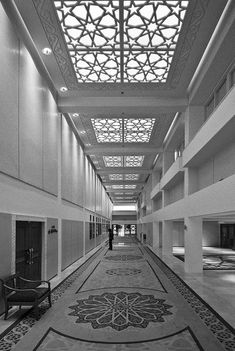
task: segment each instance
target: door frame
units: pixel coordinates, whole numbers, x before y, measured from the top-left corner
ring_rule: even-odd
[[[11,274],[15,274],[16,272],[16,222],[19,221],[38,222],[42,223],[42,231],[41,235],[42,239],[41,248],[42,248],[41,257],[41,278],[42,280],[46,280],[47,263],[47,230],[46,232],[47,224],[47,218],[28,215],[14,214],[12,216],[12,224],[11,251]]]

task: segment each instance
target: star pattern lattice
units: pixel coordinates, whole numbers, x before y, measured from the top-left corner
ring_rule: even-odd
[[[139,174],[125,174],[125,180],[132,181],[138,180],[139,178]]]
[[[106,167],[122,167],[123,165],[123,157],[121,156],[103,156],[103,159]]]
[[[92,124],[96,137],[98,143],[109,142],[122,142],[122,119],[108,119],[106,118],[102,119],[98,118],[94,119],[92,118],[91,120]]]
[[[144,160],[144,156],[142,155],[131,155],[127,156],[103,156],[105,167],[141,167],[143,164]]]
[[[109,118],[92,118],[91,121],[95,134],[98,143],[117,143],[121,142],[134,143],[138,142],[145,143],[149,142],[151,137],[152,131],[155,124],[156,118]]]
[[[110,180],[113,181],[119,180],[123,180],[123,175],[121,174],[110,174],[109,177]]]
[[[124,83],[148,82],[161,83],[166,82],[188,5],[189,0],[124,0],[120,2],[116,0],[53,0],[64,36],[74,67],[79,83],[101,82]]]
[[[156,120],[153,118],[139,119],[141,118],[135,119],[129,118],[131,119],[124,119],[124,142],[149,142],[153,128],[154,125]]]
[[[124,167],[141,167],[143,165],[144,157],[145,156],[141,156],[137,155],[139,156],[125,156],[124,159]]]

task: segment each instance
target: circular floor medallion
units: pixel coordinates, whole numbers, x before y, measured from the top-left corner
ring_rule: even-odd
[[[136,255],[113,255],[111,256],[105,256],[105,259],[112,261],[130,261],[139,260],[143,258],[142,256]]]
[[[106,270],[106,274],[111,275],[123,276],[136,275],[141,273],[141,271],[140,269],[130,268],[114,268],[116,269],[112,269]]]
[[[131,326],[131,327],[146,328],[150,322],[166,322],[163,317],[174,314],[168,310],[174,306],[166,304],[164,299],[156,298],[152,295],[144,295],[138,292],[130,293],[121,291],[121,292],[114,293],[106,292],[100,295],[90,295],[87,299],[77,300],[75,305],[68,307],[73,311],[68,314],[69,316],[76,317],[75,323],[90,323],[93,328],[96,329],[110,327],[117,331],[121,331]]]

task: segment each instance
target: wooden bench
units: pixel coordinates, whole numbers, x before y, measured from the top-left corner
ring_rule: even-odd
[[[5,305],[5,314],[4,319],[6,320],[8,315],[8,311],[11,306],[19,306],[21,309],[21,306],[32,306],[35,310],[37,320],[39,317],[39,310],[38,306],[45,298],[49,298],[48,299],[49,304],[51,308],[51,289],[49,281],[39,280],[31,280],[25,279],[18,275],[19,274],[14,274],[4,279],[0,279],[2,286],[2,293]],[[40,286],[44,284],[47,286]]]

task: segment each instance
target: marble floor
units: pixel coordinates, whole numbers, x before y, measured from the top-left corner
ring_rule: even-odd
[[[229,323],[235,328],[235,279],[235,271],[229,270],[228,271],[222,270],[221,271],[215,270],[204,270],[202,274],[192,274],[184,272],[184,262],[181,261],[173,255],[166,256],[162,255],[161,249],[152,249],[155,253],[161,257],[166,264],[172,269],[200,296],[209,304]],[[203,247],[203,253],[212,254],[235,254],[235,251],[230,249],[223,249],[215,247]],[[172,249],[174,254],[184,254],[184,248],[180,247]]]
[[[142,245],[130,236],[115,238],[112,252],[108,249],[106,245],[99,246],[99,251],[94,250],[89,253],[89,265],[83,258],[70,267],[58,278],[52,280],[53,291],[52,298],[52,307],[48,308],[47,302],[41,303],[40,318],[37,322],[32,310],[20,319],[19,314],[12,311],[11,315],[7,321],[0,320],[0,325],[2,334],[0,338],[0,350],[11,351],[53,351],[57,350],[70,351],[100,351],[106,350],[125,351],[129,350],[142,351],[182,351],[201,350],[210,351],[235,350],[235,335],[233,327],[235,323],[233,315],[235,303],[232,292],[234,291],[235,279],[233,272],[226,272],[205,271],[201,274],[185,274],[184,269],[184,263],[173,256],[162,256],[161,252],[146,245]]]

